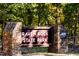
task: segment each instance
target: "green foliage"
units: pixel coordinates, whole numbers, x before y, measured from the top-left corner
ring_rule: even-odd
[[[39,26],[43,26],[55,24],[55,22],[56,18],[54,17],[55,13],[59,13],[56,11],[57,10],[53,8],[57,7],[57,9],[60,9],[62,5],[60,4],[50,4],[44,3],[40,4],[39,2],[39,4],[33,3],[29,4],[25,3],[27,4],[23,3],[19,4],[21,3],[18,4],[16,3],[14,4],[0,4],[0,16],[6,21],[21,21],[23,24],[23,26],[32,26],[30,25]]]
[[[64,12],[65,18],[63,24],[66,26],[69,31],[73,31],[75,29],[79,29],[74,27],[76,26],[77,24],[77,27],[79,27],[78,24],[79,26],[78,21],[79,11],[78,13],[79,7],[78,8],[79,4],[66,4],[64,8],[63,14]]]
[[[9,4],[5,3],[6,4],[0,4],[0,17],[3,17],[1,18],[5,21],[3,22],[10,21],[21,21],[23,24],[23,26],[49,26],[55,24],[57,24],[57,21],[60,20],[60,24],[62,24],[68,29],[69,33],[72,32],[74,33],[73,28],[75,31],[75,28],[78,30],[76,31],[79,31],[78,29],[79,29],[79,25],[77,22],[78,22],[78,17],[79,19],[78,15],[79,13],[78,12],[79,4],[64,4],[50,3],[52,4],[46,3],[37,3],[39,4],[35,3],[28,3],[30,4],[26,3],[13,3]],[[78,28],[76,28],[76,27],[78,27]]]

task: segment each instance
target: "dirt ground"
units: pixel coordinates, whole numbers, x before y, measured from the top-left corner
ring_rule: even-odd
[[[23,54],[23,56],[79,56],[79,54],[73,54],[69,53],[67,54],[63,54],[51,53],[42,53],[38,52],[40,53],[35,53]]]

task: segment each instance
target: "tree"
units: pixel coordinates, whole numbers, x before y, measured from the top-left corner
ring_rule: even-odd
[[[64,12],[63,10],[65,17],[65,19],[63,23],[67,28],[70,35],[70,36],[74,36],[74,44],[76,41],[76,37],[78,34],[77,33],[79,30],[78,18],[79,12],[78,13],[79,8],[79,4],[66,4],[64,8]]]

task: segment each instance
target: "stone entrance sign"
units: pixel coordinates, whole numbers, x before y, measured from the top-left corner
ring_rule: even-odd
[[[22,43],[21,38],[21,33],[22,23],[20,22],[7,22],[5,28],[3,32],[3,51],[8,55],[21,55],[20,47],[21,41]]]
[[[55,53],[63,53],[68,52],[68,49],[67,40],[62,40],[62,38],[60,36],[60,26],[54,26],[50,27],[52,28],[48,27],[43,28],[45,27],[39,27],[32,29],[27,29],[23,30],[22,27],[22,23],[20,22],[7,22],[5,28],[3,32],[3,51],[8,55],[14,55],[18,56],[16,55],[21,55],[21,50],[20,50],[22,43],[26,45],[27,43],[27,46],[33,47],[33,45],[36,46],[34,45],[39,45],[45,47],[43,46],[48,47],[48,52]],[[21,30],[22,28],[22,32]],[[62,33],[64,33],[63,31]]]

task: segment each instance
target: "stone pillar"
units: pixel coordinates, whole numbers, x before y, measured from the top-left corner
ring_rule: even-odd
[[[50,51],[48,52],[54,53],[58,53],[60,48],[60,44],[61,40],[59,34],[59,27],[57,26],[53,26],[55,27],[51,28],[51,33],[52,33],[51,37],[52,35],[51,42],[51,43],[48,49]],[[49,38],[49,40],[50,40],[50,39]]]
[[[62,42],[62,39],[60,38],[60,26],[54,26],[53,28],[51,28],[51,32],[50,33],[52,33],[53,35],[51,35],[52,37],[51,39],[48,39],[48,40],[51,40],[51,44],[49,45],[49,47],[48,47],[48,52],[51,52],[51,53],[65,53],[68,52],[68,44],[67,44],[67,40],[63,42]],[[49,34],[48,34],[49,35]],[[61,44],[62,43],[62,44]]]
[[[49,33],[48,36],[49,47],[48,48],[48,52],[53,53],[57,53],[58,51],[58,36],[57,32],[58,34],[57,30],[57,26],[54,26],[50,28],[48,32]]]
[[[7,22],[5,28],[3,32],[3,51],[8,55],[17,55],[15,56],[20,55],[21,55],[20,47],[21,41],[22,43],[21,38],[21,33],[22,23],[20,22]]]

